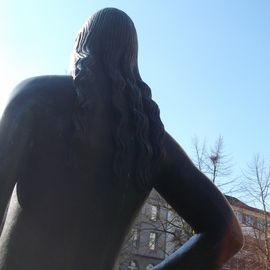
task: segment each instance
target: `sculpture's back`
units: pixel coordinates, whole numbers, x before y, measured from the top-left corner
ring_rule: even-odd
[[[78,35],[73,57],[72,76],[46,76],[29,79],[18,86],[6,110],[2,120],[1,135],[2,164],[5,154],[11,156],[1,171],[3,188],[2,197],[5,189],[10,194],[15,183],[17,183],[11,202],[1,237],[0,248],[1,269],[39,270],[44,269],[112,269],[123,239],[132,221],[152,187],[152,169],[154,162],[161,154],[161,143],[164,132],[157,105],[152,101],[150,89],[140,78],[137,63],[137,40],[135,28],[129,17],[121,11],[114,9],[104,9],[93,16],[86,24]],[[8,199],[1,197],[2,214]],[[13,172],[8,171],[12,166]],[[12,135],[9,139],[7,133]]]
[[[192,164],[177,144],[164,130],[156,103],[152,100],[150,88],[143,82],[139,74],[137,60],[137,37],[133,23],[125,13],[116,9],[104,9],[95,14],[86,24],[78,35],[72,61],[72,76],[46,76],[29,79],[18,86],[3,116],[0,129],[0,220],[4,220],[5,211],[15,184],[16,188],[13,192],[0,239],[0,270],[58,270],[89,269],[102,270],[113,269],[117,255],[125,235],[138,211],[152,188],[156,188],[194,228],[198,234],[174,256],[156,269],[216,269],[239,249],[242,239],[237,222],[225,199],[206,178]]]

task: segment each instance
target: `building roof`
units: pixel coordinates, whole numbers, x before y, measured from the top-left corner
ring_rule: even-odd
[[[236,198],[228,195],[225,195],[226,199],[227,199],[231,206],[233,206],[245,209],[246,210],[247,210],[258,213],[258,214],[262,214],[266,213],[262,210],[254,207],[252,207],[248,205]],[[270,213],[268,212],[267,213],[270,217]]]

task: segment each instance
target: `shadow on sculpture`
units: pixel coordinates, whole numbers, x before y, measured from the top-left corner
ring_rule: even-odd
[[[152,188],[156,189],[193,228],[196,233],[186,244],[160,264],[154,267],[155,270],[162,269],[218,269],[241,248],[243,240],[238,223],[230,207],[224,197],[202,173],[197,170],[178,144],[166,132],[160,119],[158,105],[151,99],[151,90],[141,78],[138,70],[137,55],[138,48],[136,31],[132,21],[124,12],[113,8],[106,8],[94,14],[81,30],[77,38],[71,63],[71,76],[44,76],[32,78],[24,81],[15,89],[1,120],[0,133],[0,218],[2,229],[0,241],[0,270],[61,270],[88,269],[102,270],[115,269],[115,263],[123,240],[137,214]]]

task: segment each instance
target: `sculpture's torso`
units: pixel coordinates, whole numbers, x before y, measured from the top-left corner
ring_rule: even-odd
[[[105,103],[98,105],[94,111],[90,122],[92,127],[87,147],[92,150],[87,152],[87,156],[78,162],[81,153],[72,149],[73,135],[73,127],[72,120],[75,101],[75,95],[71,78],[62,76],[36,79],[37,83],[29,86],[31,95],[36,96],[37,104],[34,108],[35,119],[31,132],[31,138],[27,146],[27,154],[24,159],[18,178],[16,189],[13,193],[5,225],[0,240],[0,270],[78,270],[82,269],[105,270],[113,269],[117,255],[126,232],[149,192],[139,192],[130,179],[120,182],[114,181],[112,169],[114,146],[112,139],[113,121],[111,108]]]

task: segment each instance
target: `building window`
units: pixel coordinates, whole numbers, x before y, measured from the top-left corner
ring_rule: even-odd
[[[243,214],[241,212],[237,211],[235,212],[237,213],[235,213],[239,223],[243,223]]]
[[[155,221],[157,220],[158,211],[158,207],[153,205],[151,205],[151,207],[150,220]]]
[[[260,231],[264,232],[266,227],[266,223],[264,219],[258,219],[257,222],[257,227]]]
[[[134,228],[133,228],[131,232],[131,236],[132,246],[137,247],[139,246],[139,234],[138,229]]]
[[[246,224],[246,215],[244,214],[242,214],[242,223],[245,224]]]
[[[156,244],[157,234],[153,232],[151,232],[149,236],[149,249],[151,250],[155,250],[156,248]]]
[[[128,268],[128,269],[133,270],[138,270],[139,269],[137,263],[134,261],[130,261]]]
[[[154,266],[152,264],[148,264],[145,269],[146,270],[151,270]]]
[[[250,227],[254,226],[255,222],[255,218],[249,215],[246,215],[246,225],[248,226],[252,226]]]

